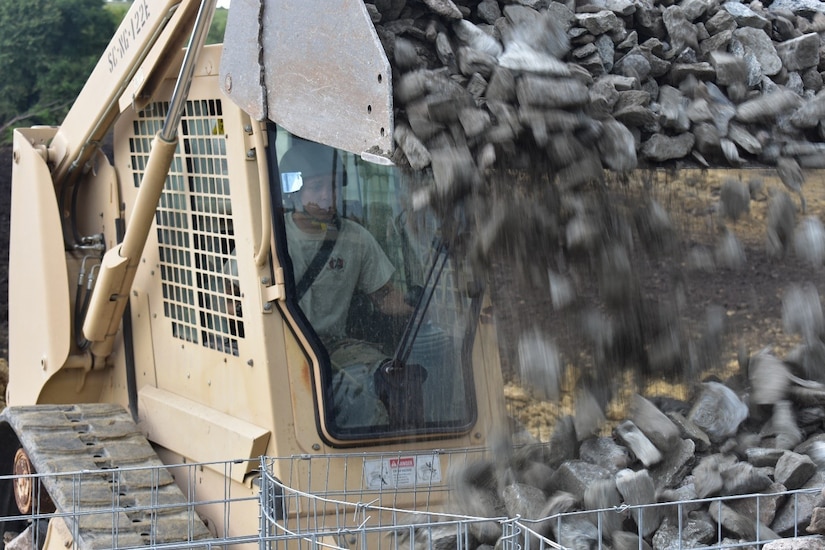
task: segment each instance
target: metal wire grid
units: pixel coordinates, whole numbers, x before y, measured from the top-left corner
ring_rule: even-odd
[[[785,537],[803,538],[810,536],[800,530],[802,500],[816,498],[821,488],[791,490],[778,493],[738,495],[636,505],[564,513],[536,520],[517,517],[482,518],[450,514],[446,476],[437,482],[409,480],[402,484],[395,483],[392,475],[379,486],[371,486],[369,476],[374,464],[413,456],[408,453],[313,456],[305,455],[286,458],[263,457],[262,462],[261,495],[261,548],[298,548],[319,546],[333,548],[423,549],[442,548],[448,539],[450,548],[474,548],[474,531],[485,523],[497,523],[501,533],[497,546],[506,549],[535,550],[572,548],[578,545],[571,534],[584,519],[596,527],[589,534],[589,548],[610,548],[610,516],[620,518],[621,526],[635,525],[641,549],[647,522],[655,522],[667,516],[675,548],[689,548],[689,511],[710,508],[716,528],[715,536],[704,538],[700,543],[703,548],[749,548],[773,540],[771,530],[754,518],[737,540],[722,524],[723,505],[752,498],[757,519],[766,500],[781,498],[790,509],[794,528]],[[458,451],[435,451],[417,456],[427,461],[441,460],[444,473],[487,456],[483,448]],[[331,485],[331,479],[346,479],[343,485]]]
[[[671,524],[671,538],[676,545],[670,548],[695,548],[697,543],[689,541],[688,533],[689,511],[710,507],[710,517],[715,523],[715,534],[712,540],[704,539],[700,545],[703,549],[726,548],[750,548],[775,540],[770,529],[759,521],[761,508],[766,500],[780,498],[790,507],[793,529],[782,538],[818,538],[800,530],[802,499],[813,498],[822,492],[822,488],[805,488],[774,493],[756,493],[634,505],[621,505],[616,507],[563,513],[535,520],[516,518],[515,531],[523,536],[521,543],[525,549],[566,548],[564,532],[578,521],[583,519],[595,525],[592,548],[607,548],[609,516],[618,516],[623,520],[631,516],[636,526],[635,534],[642,540],[646,521],[654,521],[658,526],[658,519],[667,517]],[[735,502],[753,499],[755,517],[749,525],[740,525],[748,531],[738,538],[723,527],[724,506]],[[551,532],[561,545],[538,534]]]
[[[421,453],[400,452],[323,455],[303,455],[285,458],[267,457],[262,458],[261,495],[262,514],[261,539],[264,548],[299,548],[319,545],[332,548],[410,548],[414,544],[432,547],[438,538],[449,538],[459,548],[473,548],[471,530],[474,524],[493,522],[506,523],[508,518],[482,518],[444,513],[449,493],[448,477],[452,470],[484,457],[487,453],[483,448],[457,450],[438,450]]]
[[[757,518],[763,499],[783,497],[792,510],[794,530],[784,535],[802,538],[807,534],[800,531],[800,500],[815,498],[821,489],[802,489],[773,494],[751,494],[629,506],[565,513],[536,520],[514,517],[482,518],[448,513],[448,477],[451,470],[487,456],[483,448],[421,453],[365,453],[313,456],[261,457],[260,493],[232,494],[231,469],[247,467],[246,461],[183,464],[164,467],[141,467],[21,476],[0,476],[0,483],[22,477],[34,484],[34,506],[30,514],[1,517],[0,521],[21,521],[42,528],[32,530],[33,543],[39,547],[45,536],[45,526],[52,518],[62,518],[76,541],[81,527],[93,525],[97,532],[107,532],[89,547],[133,550],[140,548],[177,549],[247,547],[258,546],[261,550],[301,548],[440,549],[446,540],[458,550],[475,548],[475,532],[494,523],[500,531],[499,546],[503,549],[537,550],[566,548],[565,528],[585,518],[597,527],[590,548],[607,548],[609,516],[635,517],[638,525],[637,536],[644,531],[645,518],[669,516],[677,549],[688,546],[686,536],[688,511],[715,504],[716,537],[702,542],[704,548],[745,548],[771,541],[764,527],[754,519],[750,535],[734,541],[722,529],[722,504],[744,499],[754,499]],[[240,514],[259,509],[258,528],[251,532],[213,532],[206,538],[201,538],[203,526],[198,511],[207,507],[220,510],[221,523],[231,527]],[[378,483],[368,478],[377,466],[412,459],[418,468],[439,460],[437,476],[431,470],[429,479],[405,477],[399,469]],[[196,496],[194,489],[205,467],[222,472],[226,480],[221,496],[209,499]],[[58,511],[49,511],[44,482],[47,477],[60,478],[71,486],[69,505]],[[174,537],[157,536],[159,518],[182,511],[186,519]],[[102,499],[94,490],[95,506],[79,507],[71,502],[81,502],[101,475],[105,476],[111,488],[109,499]],[[168,502],[163,495],[164,480],[170,474],[183,489],[185,502]],[[131,498],[127,489],[138,477],[148,484],[150,498],[138,502]],[[136,542],[130,523],[141,523]],[[342,484],[332,483],[336,479],[344,479]]]
[[[233,494],[231,480],[232,469],[239,468],[245,471],[247,461],[235,460],[222,462],[182,464],[169,466],[137,467],[121,467],[99,471],[88,470],[45,474],[38,473],[21,476],[0,476],[0,484],[22,479],[32,484],[33,505],[30,513],[0,517],[7,530],[15,521],[29,526],[32,548],[41,548],[46,536],[46,527],[52,519],[61,518],[75,542],[74,548],[99,548],[130,550],[151,548],[164,549],[185,549],[226,548],[244,544],[258,545],[259,533],[209,532],[197,511],[209,506],[216,517],[219,513],[223,524],[229,526],[241,509],[260,509],[259,495],[251,491],[241,495]],[[194,493],[205,467],[221,472],[226,480],[221,496],[214,498],[199,497]],[[61,484],[68,489],[61,499],[62,505],[57,512],[47,496],[46,486]],[[170,474],[178,485],[186,488],[182,498],[170,497],[168,487]],[[104,496],[100,490],[101,479],[111,487]],[[141,486],[141,496],[136,499],[133,490],[137,481]],[[167,522],[174,516],[174,523]]]

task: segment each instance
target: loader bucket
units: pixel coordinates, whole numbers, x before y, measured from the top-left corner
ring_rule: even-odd
[[[269,119],[301,137],[359,154],[364,152],[389,157],[393,146],[392,74],[389,62],[362,0],[328,0],[324,2],[308,2],[304,0],[233,0],[227,22],[220,73],[222,90],[237,105],[257,120]]]

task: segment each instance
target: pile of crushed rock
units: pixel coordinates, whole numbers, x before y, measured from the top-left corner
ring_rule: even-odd
[[[742,545],[749,542],[825,534],[825,423],[825,376],[819,368],[812,370],[811,354],[823,354],[821,307],[813,324],[811,315],[792,315],[785,321],[817,329],[815,339],[800,347],[789,361],[781,361],[765,349],[749,358],[742,375],[723,381],[705,381],[690,402],[634,395],[628,418],[616,426],[611,436],[597,435],[598,410],[583,408],[559,421],[549,443],[527,445],[509,453],[501,448],[492,460],[472,464],[452,479],[453,511],[477,517],[519,517],[535,531],[566,548],[663,549]],[[490,521],[470,527],[476,547],[494,546],[502,535],[499,523]],[[623,508],[655,503],[678,503],[682,505]],[[585,510],[604,510],[599,514],[572,514]]]

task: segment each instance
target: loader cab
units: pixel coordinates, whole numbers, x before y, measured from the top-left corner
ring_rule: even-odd
[[[287,317],[294,319],[294,330],[306,334],[315,385],[319,429],[331,444],[452,436],[466,432],[473,426],[477,414],[471,365],[471,352],[480,306],[480,284],[445,245],[437,219],[426,209],[414,209],[413,198],[423,182],[393,166],[372,163],[355,154],[304,140],[273,125],[269,130],[274,219],[279,263],[285,273]],[[382,300],[395,300],[388,308]]]

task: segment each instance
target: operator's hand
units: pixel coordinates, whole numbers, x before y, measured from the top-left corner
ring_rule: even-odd
[[[406,302],[404,294],[389,282],[370,295],[370,297],[381,312],[388,315],[401,316],[408,316],[413,313],[413,308]]]

